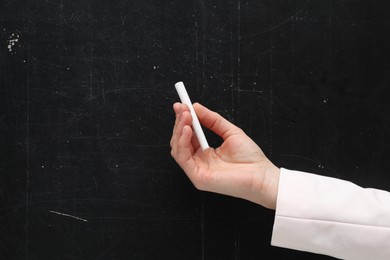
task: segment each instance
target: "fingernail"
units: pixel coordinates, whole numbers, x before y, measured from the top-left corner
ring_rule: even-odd
[[[180,121],[182,113],[182,104],[180,104],[179,107],[179,112],[178,117],[179,121]]]

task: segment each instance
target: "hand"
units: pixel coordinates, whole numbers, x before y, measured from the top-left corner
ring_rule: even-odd
[[[202,151],[195,135],[191,127],[192,119],[189,109],[186,105],[179,103],[175,103],[173,107],[176,114],[176,119],[171,140],[171,154],[176,161],[184,171],[197,189],[219,193],[245,199],[275,210],[280,170],[270,162],[259,147],[239,128],[228,121],[218,114],[197,103],[193,106],[201,124],[217,134],[223,139],[222,145],[216,149],[210,148]]]

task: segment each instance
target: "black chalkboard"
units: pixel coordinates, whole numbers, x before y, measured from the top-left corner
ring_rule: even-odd
[[[197,191],[170,156],[169,140],[174,119],[172,104],[179,99],[172,85],[183,80],[193,101],[198,101],[218,112],[242,128],[257,142],[276,165],[350,180],[362,186],[390,190],[389,164],[390,148],[390,4],[386,1],[331,1],[327,0],[263,1],[252,0],[218,1],[86,0],[19,1],[5,0],[0,3],[0,259],[226,259],[330,259],[327,257],[270,246],[274,212],[243,200]],[[207,131],[209,141],[214,147],[220,143],[219,138]]]

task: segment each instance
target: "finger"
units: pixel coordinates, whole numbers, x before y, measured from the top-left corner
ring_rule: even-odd
[[[175,121],[170,142],[170,145],[173,150],[173,148],[177,138],[177,127],[179,122],[180,112],[180,103],[176,103],[173,105],[173,109],[175,113]]]
[[[191,141],[193,134],[191,127],[187,125],[185,125],[182,130],[182,134],[181,134],[176,147],[177,149],[177,153],[176,160],[180,167],[185,171],[187,175],[191,176],[195,170],[196,166],[194,159],[193,160],[194,150]]]
[[[191,112],[190,111],[189,107],[185,104],[177,103],[177,106],[175,103],[174,107],[175,111],[178,111],[179,115],[178,117],[180,120],[181,114],[185,111]],[[194,150],[197,150],[200,146],[200,144],[196,136],[194,134],[191,139],[192,147],[193,145]],[[190,113],[191,118],[190,120],[192,125],[192,116]],[[185,120],[187,120],[186,118]]]
[[[175,114],[175,123],[173,129],[173,130],[172,134],[173,136],[176,131],[177,125],[179,121],[181,114],[181,103],[177,102],[178,103],[174,103],[173,107]]]
[[[189,122],[187,117],[183,122],[182,120],[182,116],[185,111],[188,111],[189,113],[189,109],[186,105],[179,103],[175,103],[174,106],[174,108],[176,115],[175,125],[173,131],[173,135],[177,136],[178,135],[174,135],[178,132],[180,136],[182,130],[181,127],[183,126],[182,123],[189,124],[187,123],[191,124],[191,119],[192,121],[191,117]]]
[[[199,120],[201,124],[215,133],[221,137],[225,140],[231,135],[234,134],[238,133],[242,130],[227,120],[217,113],[213,111],[212,111],[200,104],[195,102],[194,106],[194,110],[195,110]]]
[[[191,141],[192,145],[194,149],[194,151],[195,151],[199,149],[200,145],[199,141],[196,135],[195,135],[193,130],[191,129],[193,132],[193,133]]]
[[[183,132],[183,128],[186,126],[190,126],[191,122],[192,119],[189,111],[179,111],[178,115],[177,116],[178,118],[173,131],[170,143],[172,149],[171,153],[174,158],[177,153],[177,148],[179,140]],[[180,110],[183,107],[182,104]]]
[[[177,102],[173,104],[173,109],[175,113],[176,118],[176,120],[179,113],[180,113],[180,109],[181,103]]]

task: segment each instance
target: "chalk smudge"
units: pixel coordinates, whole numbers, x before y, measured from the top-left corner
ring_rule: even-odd
[[[88,220],[78,217],[70,215],[65,213],[61,213],[56,211],[49,210],[49,212],[63,216],[64,216],[76,219],[81,221],[88,222]]]

